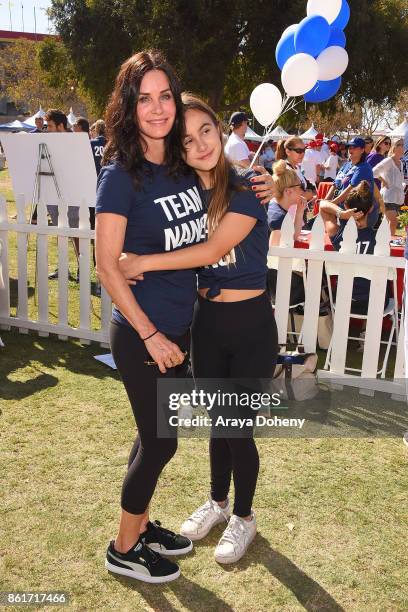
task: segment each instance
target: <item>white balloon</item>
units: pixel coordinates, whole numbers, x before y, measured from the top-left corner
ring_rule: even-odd
[[[342,0],[308,0],[307,7],[307,15],[310,16],[315,15],[319,15],[323,17],[327,20],[329,24],[333,23],[339,15],[342,5]]]
[[[302,53],[294,55],[288,59],[283,68],[281,76],[283,86],[286,92],[290,96],[300,96],[311,90],[318,80],[318,66],[316,60],[310,55]]]
[[[293,32],[296,31],[297,28],[299,24],[297,23],[286,28],[283,32],[281,36],[282,39],[285,35]]]
[[[257,86],[253,91],[250,97],[250,107],[255,117],[260,124],[265,127],[273,123],[277,119],[280,114],[282,105],[282,96],[280,91],[275,85],[268,83],[264,83]]]
[[[347,68],[349,61],[349,57],[347,52],[344,48],[337,46],[329,46],[317,57],[317,62],[319,70],[318,80],[326,81],[335,79],[341,76]]]

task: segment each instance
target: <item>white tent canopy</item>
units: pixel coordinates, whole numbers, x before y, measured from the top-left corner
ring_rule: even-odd
[[[45,112],[42,108],[41,106],[40,106],[38,111],[32,116],[28,118],[23,122],[27,125],[28,125],[32,126],[34,129],[35,125],[35,119],[39,117],[44,117],[46,113]]]
[[[318,133],[318,132],[315,128],[313,123],[312,126],[305,132],[299,136],[301,139],[306,140],[314,140],[316,136]]]
[[[0,126],[0,130],[3,131],[29,131],[31,128],[31,126],[18,120],[5,124],[1,124]]]
[[[248,126],[245,134],[244,139],[247,140],[253,141],[260,142],[263,140],[263,137],[257,134]]]
[[[281,126],[277,126],[270,134],[271,137],[275,139],[280,139],[287,138],[290,136]]]
[[[406,117],[403,122],[392,131],[389,134],[390,137],[395,139],[396,138],[403,138],[404,140],[404,150],[408,150],[408,121]]]

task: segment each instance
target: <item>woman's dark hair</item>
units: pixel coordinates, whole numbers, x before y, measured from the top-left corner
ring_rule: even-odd
[[[362,180],[356,188],[352,189],[345,201],[345,207],[349,209],[356,209],[356,212],[361,212],[367,215],[373,204],[373,196],[368,181]]]
[[[136,118],[136,108],[139,96],[142,79],[150,70],[162,70],[169,80],[169,86],[174,98],[176,107],[176,115],[174,123],[169,133],[165,138],[165,157],[164,162],[168,167],[169,174],[173,176],[186,169],[181,156],[181,142],[183,122],[183,111],[180,84],[176,73],[161,53],[156,50],[146,50],[134,54],[123,63],[116,79],[115,86],[106,110],[106,129],[107,143],[104,150],[103,165],[116,160],[131,176],[136,187],[140,188],[142,176],[144,157],[147,146],[140,131]]]

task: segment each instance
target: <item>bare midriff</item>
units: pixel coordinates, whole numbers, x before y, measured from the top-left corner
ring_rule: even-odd
[[[220,294],[212,298],[206,298],[206,295],[209,289],[208,288],[198,289],[199,295],[211,301],[220,302],[234,302],[246,300],[262,295],[266,291],[263,289],[247,289],[243,290],[239,289],[221,289]]]

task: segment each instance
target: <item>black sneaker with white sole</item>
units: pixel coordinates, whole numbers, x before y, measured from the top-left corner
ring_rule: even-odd
[[[114,541],[111,541],[107,550],[105,564],[106,569],[114,573],[150,583],[164,583],[174,580],[180,576],[180,570],[177,564],[163,557],[146,546],[143,541],[140,541],[126,553],[121,553],[115,550],[114,545]]]
[[[149,522],[147,524],[147,530],[141,534],[140,539],[142,541],[152,550],[166,556],[179,555],[185,554],[191,551],[193,547],[192,541],[189,538],[182,536],[162,527],[160,521]]]

